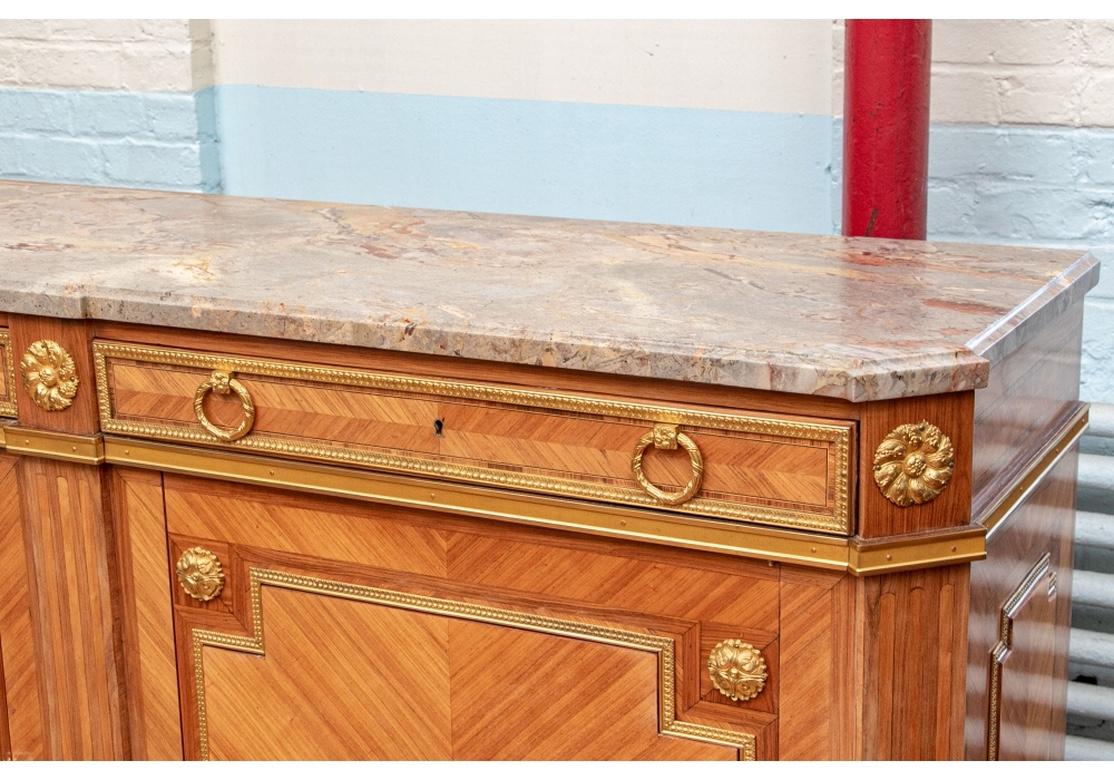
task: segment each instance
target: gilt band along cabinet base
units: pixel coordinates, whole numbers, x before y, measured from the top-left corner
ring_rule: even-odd
[[[1097,263],[1072,253],[444,213],[0,182],[0,572],[0,754],[11,759],[1057,759],[1063,750],[1077,442],[1088,422],[1078,391],[1082,296],[1097,280]]]

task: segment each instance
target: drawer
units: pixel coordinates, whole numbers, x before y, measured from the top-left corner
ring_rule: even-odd
[[[662,509],[717,518],[840,533],[849,533],[853,423],[844,421],[730,412],[718,409],[645,403],[633,400],[214,354],[97,340],[94,345],[101,425],[103,432],[322,461],[575,498]]]
[[[0,416],[7,417],[15,417],[17,413],[16,408],[16,390],[15,369],[10,334],[6,329],[0,328]]]

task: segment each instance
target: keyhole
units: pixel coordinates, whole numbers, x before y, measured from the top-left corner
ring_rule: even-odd
[[[443,434],[443,426],[444,428],[443,420],[439,419],[435,419],[433,426],[434,428],[435,435],[440,436]]]

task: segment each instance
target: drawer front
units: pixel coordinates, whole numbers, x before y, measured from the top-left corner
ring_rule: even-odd
[[[0,416],[7,417],[16,417],[17,413],[16,404],[16,387],[14,357],[12,353],[12,348],[10,334],[7,329],[0,328]]]
[[[113,342],[94,343],[102,429],[107,433],[231,448],[537,492],[751,522],[840,533],[850,532],[852,423],[735,413],[589,396],[159,348]],[[215,371],[232,378],[217,383]]]

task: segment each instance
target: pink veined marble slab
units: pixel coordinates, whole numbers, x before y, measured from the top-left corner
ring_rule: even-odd
[[[88,318],[536,365],[844,398],[855,402],[985,387],[990,363],[1017,348],[1098,282],[1098,261],[1076,251],[864,239],[303,202],[0,181],[0,311],[68,318]]]

